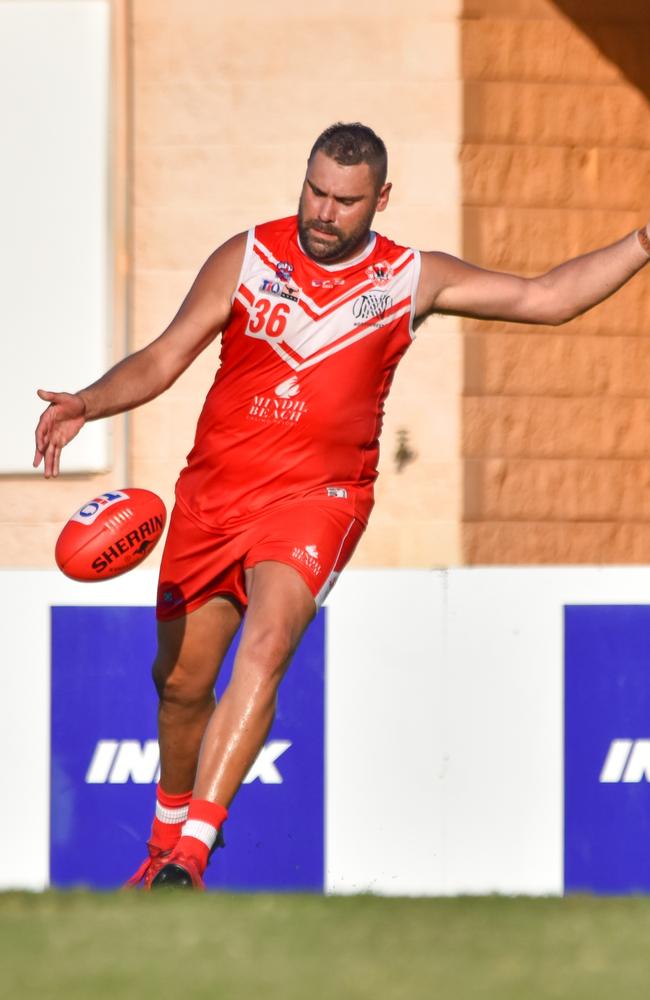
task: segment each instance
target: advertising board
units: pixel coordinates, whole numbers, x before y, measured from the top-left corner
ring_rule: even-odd
[[[159,754],[156,733],[157,698],[149,673],[156,649],[156,625],[152,607],[54,606],[51,619],[52,671],[50,875],[53,886],[83,885],[106,889],[119,887],[143,859],[153,813],[159,769]],[[227,848],[215,853],[205,884],[220,888],[323,890],[324,765],[324,635],[326,611],[322,610],[310,627],[282,684],[275,723],[235,802],[224,830]],[[237,646],[234,642],[217,685],[218,697],[231,673]]]
[[[565,854],[564,873],[565,891],[589,891],[601,893],[650,892],[650,610],[650,605],[577,605],[565,607]]]

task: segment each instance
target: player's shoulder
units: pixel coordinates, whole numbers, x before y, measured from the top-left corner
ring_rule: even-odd
[[[205,264],[210,268],[221,268],[228,263],[240,266],[248,248],[252,248],[252,244],[256,242],[273,244],[284,239],[291,239],[297,231],[297,215],[284,218],[254,224],[247,230],[235,234],[215,248]]]
[[[379,233],[374,232],[375,240],[373,250],[373,257],[377,259],[384,258],[388,260],[393,261],[406,255],[411,254],[414,256],[418,254],[418,251],[409,246],[403,245]]]
[[[281,218],[266,221],[256,224],[253,229],[256,238],[262,242],[275,240],[290,239],[297,233],[297,214]]]
[[[228,281],[228,276],[237,274],[241,267],[245,255],[247,242],[247,232],[241,232],[232,236],[214,249],[203,265],[199,273],[199,280],[204,279],[210,282],[222,276]]]

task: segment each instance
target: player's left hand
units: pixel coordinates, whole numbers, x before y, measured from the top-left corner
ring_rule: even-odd
[[[54,392],[38,389],[37,394],[43,400],[50,404],[40,417],[35,434],[36,448],[32,467],[37,468],[43,460],[45,478],[56,477],[59,473],[61,449],[81,430],[85,422],[86,406],[80,395]]]

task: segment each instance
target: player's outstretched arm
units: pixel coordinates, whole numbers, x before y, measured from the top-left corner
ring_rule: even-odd
[[[245,252],[246,234],[239,234],[215,251],[203,266],[173,321],[156,340],[118,363],[92,385],[73,394],[37,390],[39,397],[49,403],[36,427],[36,448],[33,465],[36,469],[43,461],[45,478],[59,474],[61,449],[81,430],[85,422],[125,412],[153,399],[167,389],[205,348],[212,342],[228,322],[232,299]]]
[[[434,312],[449,313],[480,318],[529,323],[559,325],[581,314],[610,296],[650,261],[650,237],[647,226],[606,247],[567,261],[538,277],[528,278],[482,269],[444,253],[423,253],[416,309],[416,318],[421,319]]]

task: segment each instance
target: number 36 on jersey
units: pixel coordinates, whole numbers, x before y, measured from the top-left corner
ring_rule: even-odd
[[[246,333],[259,339],[268,339],[275,340],[280,338],[284,332],[287,324],[287,320],[292,307],[286,302],[272,302],[266,298],[261,298],[256,301],[252,309]]]

